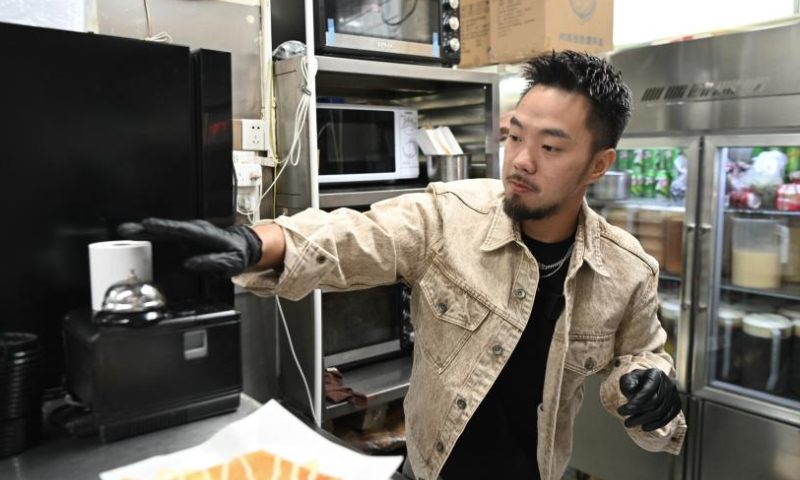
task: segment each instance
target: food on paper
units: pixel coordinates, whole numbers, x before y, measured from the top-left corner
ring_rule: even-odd
[[[213,466],[207,469],[182,473],[177,473],[169,471],[161,472],[155,480],[343,480],[319,472],[315,462],[310,462],[304,466],[278,457],[264,450],[258,450],[239,456],[224,464]]]

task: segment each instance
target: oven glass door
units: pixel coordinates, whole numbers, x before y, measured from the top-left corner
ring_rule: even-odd
[[[325,31],[330,35],[340,34],[416,43],[432,44],[439,29],[439,2],[435,0],[321,0],[324,12]]]
[[[362,361],[401,351],[400,336],[400,320],[403,307],[400,293],[403,285],[390,285],[349,292],[325,292],[322,297],[323,329],[323,349],[325,366],[338,366]]]
[[[317,109],[318,147],[320,151],[319,164],[319,175],[329,175],[391,174],[395,172],[395,116],[393,111],[346,109],[321,109]]]

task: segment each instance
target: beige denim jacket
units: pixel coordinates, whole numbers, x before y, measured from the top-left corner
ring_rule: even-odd
[[[406,195],[377,203],[366,214],[343,208],[332,212],[312,210],[274,220],[285,229],[287,246],[284,271],[245,273],[233,279],[239,285],[261,295],[278,295],[295,300],[305,296],[314,288],[350,290],[404,281],[412,287],[411,312],[416,334],[412,375],[405,402],[407,447],[412,468],[419,480],[436,479],[454,444],[510,356],[530,317],[539,276],[537,263],[522,242],[519,229],[502,210],[503,187],[499,180],[480,179],[431,184],[425,193]],[[565,285],[566,306],[557,322],[549,354],[542,404],[529,406],[538,409],[538,462],[543,480],[561,479],[572,449],[572,426],[583,400],[583,385],[587,376],[598,373],[605,377],[600,394],[604,406],[613,416],[626,401],[619,388],[619,378],[630,370],[656,367],[674,376],[672,359],[663,351],[666,335],[657,318],[658,265],[630,234],[608,224],[584,203]],[[664,427],[650,433],[637,428],[627,430],[631,438],[645,450],[679,453],[687,427],[683,413]]]

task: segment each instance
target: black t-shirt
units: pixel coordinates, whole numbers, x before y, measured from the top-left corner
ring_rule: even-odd
[[[454,480],[486,478],[523,478],[527,480],[540,478],[536,453],[537,449],[537,407],[542,401],[547,359],[556,321],[564,307],[563,285],[570,264],[568,259],[551,277],[540,278],[531,316],[517,346],[489,392],[470,420],[456,444],[441,473],[443,480]],[[563,258],[574,241],[574,237],[559,243],[548,244],[523,236],[523,241],[536,259],[543,264],[552,264]],[[553,270],[540,270],[540,277]]]

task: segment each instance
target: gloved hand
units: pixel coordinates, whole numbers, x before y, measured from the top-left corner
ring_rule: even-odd
[[[155,218],[147,218],[140,223],[132,222],[121,224],[117,230],[122,237],[133,240],[172,240],[181,242],[206,253],[191,256],[183,263],[187,269],[198,272],[220,274],[226,276],[234,276],[242,272],[247,268],[258,263],[262,254],[262,241],[253,229],[243,225],[235,225],[222,229],[205,220],[180,221]]]
[[[629,417],[623,422],[625,426],[629,428],[641,425],[644,431],[649,432],[664,426],[681,412],[681,402],[675,382],[659,368],[633,370],[620,378],[620,389],[629,401],[617,410],[620,415]]]

